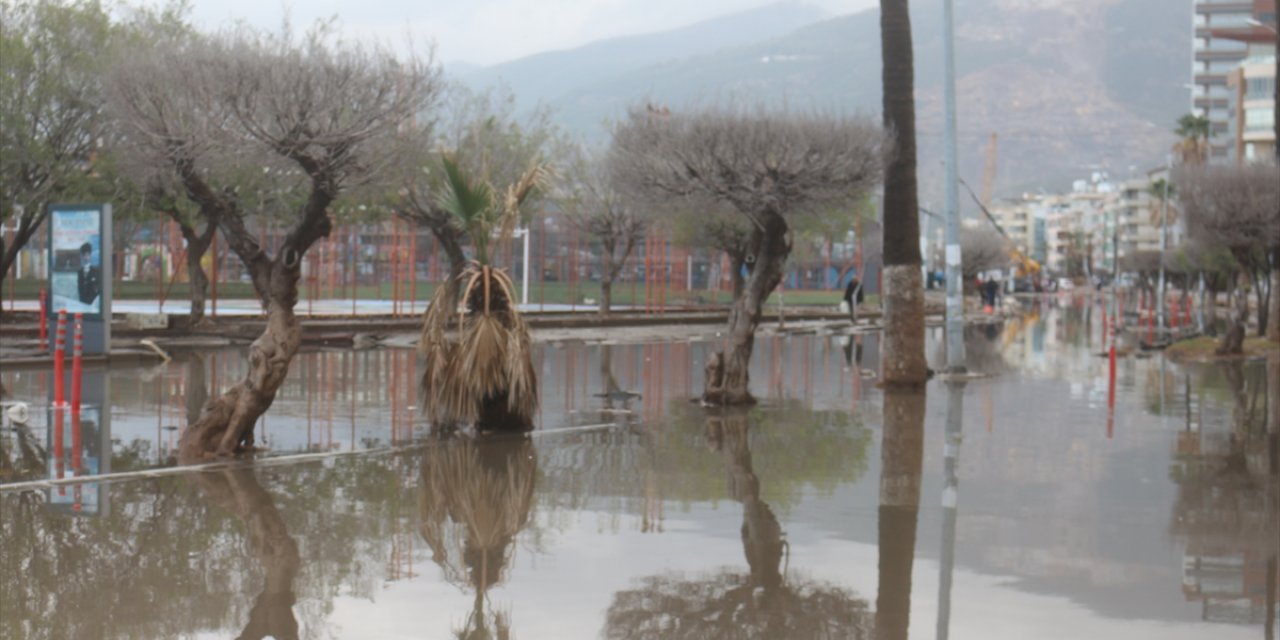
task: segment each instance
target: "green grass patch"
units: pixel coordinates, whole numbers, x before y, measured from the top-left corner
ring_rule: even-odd
[[[1165,351],[1169,357],[1181,360],[1211,360],[1219,358],[1227,359],[1240,356],[1217,356],[1216,351],[1220,342],[1220,338],[1201,336],[1191,339],[1177,342],[1169,346]],[[1280,343],[1272,342],[1263,337],[1247,337],[1243,343],[1244,357],[1254,357],[1263,356],[1273,353],[1280,353]]]

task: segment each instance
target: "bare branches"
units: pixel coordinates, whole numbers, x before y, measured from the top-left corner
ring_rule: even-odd
[[[1010,258],[1004,239],[988,227],[980,229],[962,229],[961,234],[962,276],[967,283],[984,271],[1004,268],[1009,264]]]
[[[1183,171],[1177,177],[1179,201],[1186,216],[1189,231],[1192,236],[1215,245],[1224,246],[1236,252],[1262,247],[1270,248],[1280,244],[1280,167],[1263,165],[1249,165],[1238,167],[1206,167]]]
[[[725,202],[752,219],[765,212],[786,216],[802,209],[849,201],[875,185],[881,176],[883,137],[878,126],[869,120],[760,111],[752,112],[719,109],[683,114],[649,109],[632,109],[627,120],[615,129],[609,159],[610,174],[621,191],[652,202],[667,203],[674,199],[691,197]]]
[[[601,158],[579,149],[567,163],[556,201],[560,206],[568,223],[579,231],[597,239],[605,250],[610,279],[615,278],[629,252],[644,236],[646,223],[633,206],[612,188]]]

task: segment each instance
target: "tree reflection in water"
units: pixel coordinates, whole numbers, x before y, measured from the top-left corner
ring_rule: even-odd
[[[1267,367],[1248,367],[1239,360],[1220,364],[1231,403],[1229,431],[1214,433],[1187,434],[1178,444],[1178,463],[1170,471],[1179,486],[1170,525],[1171,534],[1184,542],[1184,564],[1188,573],[1182,589],[1188,598],[1201,600],[1204,620],[1263,624],[1267,640],[1275,638],[1276,574],[1277,551],[1280,546],[1280,428],[1280,363],[1269,363]],[[1235,591],[1222,585],[1236,585]]]
[[[298,548],[270,495],[258,482],[251,468],[242,467],[194,474],[190,479],[211,502],[233,515],[245,525],[248,548],[264,568],[266,573],[262,590],[255,600],[246,625],[238,638],[257,640],[268,637],[284,640],[299,638],[299,626],[293,611],[295,600],[293,585],[300,563]]]
[[[617,593],[607,612],[605,637],[616,640],[657,638],[738,639],[761,638],[869,638],[870,616],[866,602],[845,588],[802,578],[787,570],[784,560],[787,547],[782,529],[770,506],[761,499],[760,482],[752,466],[749,427],[754,415],[743,409],[722,409],[706,416],[705,437],[710,449],[721,454],[728,476],[731,497],[743,505],[742,544],[749,570],[745,575],[727,568],[698,580],[675,573],[643,577],[636,588]]]
[[[515,537],[529,521],[537,472],[536,452],[531,440],[524,435],[506,436],[491,435],[473,438],[457,435],[438,439],[423,455],[419,498],[420,522],[419,532],[431,549],[433,561],[440,566],[447,582],[474,593],[474,605],[462,629],[455,631],[456,637],[466,639],[506,638],[510,636],[511,619],[509,613],[486,611],[489,589],[503,581],[511,559]]]

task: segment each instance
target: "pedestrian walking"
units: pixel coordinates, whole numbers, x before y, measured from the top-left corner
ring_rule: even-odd
[[[858,320],[857,316],[858,310],[858,306],[863,302],[864,296],[861,281],[856,277],[852,277],[845,288],[843,299],[848,306],[852,323],[856,324]]]

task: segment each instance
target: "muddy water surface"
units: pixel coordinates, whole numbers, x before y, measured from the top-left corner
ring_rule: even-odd
[[[397,351],[303,353],[258,433],[270,449],[258,462],[179,474],[166,467],[169,452],[204,395],[228,386],[244,369],[239,350],[191,354],[164,367],[90,372],[80,418],[32,408],[26,426],[0,435],[0,638],[193,638],[197,637],[414,638],[1271,638],[1275,629],[1277,401],[1267,385],[1280,385],[1280,362],[1191,365],[1135,356],[1120,359],[1112,395],[1097,309],[1066,300],[1037,307],[1027,318],[967,330],[970,368],[994,374],[959,386],[934,379],[921,394],[886,394],[875,387],[880,350],[876,335],[763,334],[758,338],[751,385],[762,403],[747,412],[708,410],[692,404],[710,343],[545,344],[538,351],[543,407],[531,438],[433,437],[416,409],[413,353]],[[12,398],[47,407],[50,379],[46,372],[4,370],[0,379]]]

